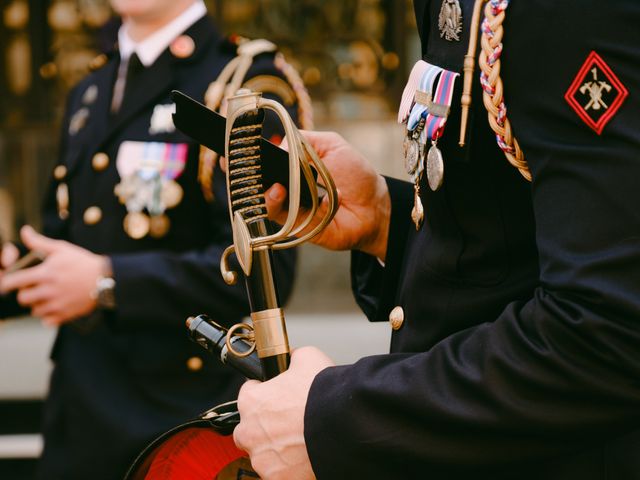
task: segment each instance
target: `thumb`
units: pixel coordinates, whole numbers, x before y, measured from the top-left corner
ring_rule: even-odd
[[[53,252],[59,248],[61,243],[60,241],[52,239],[36,232],[31,226],[25,226],[21,229],[20,234],[21,238],[25,245],[31,250],[40,252],[46,255]]]

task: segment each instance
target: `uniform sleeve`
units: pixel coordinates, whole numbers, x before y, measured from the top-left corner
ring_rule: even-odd
[[[66,222],[60,218],[57,207],[56,192],[58,183],[52,175],[43,199],[42,210],[42,231],[47,236],[60,239],[65,237],[66,233]],[[17,303],[16,294],[12,293],[4,296],[0,296],[0,319],[29,314],[29,310],[22,307]],[[63,134],[68,130],[70,112],[70,107],[75,90],[72,91],[67,98],[64,117],[62,123],[62,133],[59,143],[59,151],[63,153],[66,146],[66,140],[67,136]],[[22,244],[17,245],[21,252],[21,256],[27,253],[28,249]],[[61,154],[58,158],[64,158]]]
[[[511,96],[510,113],[533,174],[532,190],[541,279],[530,300],[509,304],[495,321],[454,333],[425,352],[368,357],[353,365],[325,369],[312,384],[305,415],[305,437],[316,478],[398,478],[398,471],[424,478],[453,478],[456,473],[494,474],[519,464],[521,474],[545,461],[601,445],[640,427],[640,226],[640,140],[637,129],[640,124],[640,61],[636,31],[616,30],[623,37],[613,41],[612,27],[596,33],[594,27],[608,23],[592,14],[593,24],[579,27],[561,43],[551,32],[542,43],[526,46],[539,23],[518,30],[519,40],[511,36],[504,46],[512,64],[504,64],[505,87]],[[592,49],[596,49],[630,94],[599,136],[565,102],[563,97]],[[539,95],[532,95],[534,85],[544,87]],[[637,20],[638,10],[635,5],[629,10]],[[544,53],[555,50],[553,59]]]
[[[391,215],[386,257],[383,267],[377,258],[359,251],[353,251],[351,255],[351,285],[357,303],[370,321],[386,321],[395,295],[403,259],[410,221],[410,211],[412,207],[413,195],[413,189],[409,183],[395,179],[385,178],[391,197]]]

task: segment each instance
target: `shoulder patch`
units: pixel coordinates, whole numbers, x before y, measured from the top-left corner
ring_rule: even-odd
[[[581,119],[600,136],[605,127],[618,111],[628,95],[628,91],[606,62],[593,50],[584,63],[565,95],[565,99]]]

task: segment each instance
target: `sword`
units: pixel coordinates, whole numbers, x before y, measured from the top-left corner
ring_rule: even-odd
[[[225,155],[225,133],[227,119],[223,116],[183,93],[176,90],[172,92],[172,99],[176,105],[176,109],[173,115],[173,120],[176,127],[185,134],[193,139],[198,143],[212,150],[221,155]],[[262,167],[263,185],[268,188],[275,183],[280,183],[286,186],[289,182],[289,172],[288,168],[289,154],[265,138],[260,138],[260,150],[263,158]],[[312,203],[308,186],[303,183],[301,194],[301,204],[306,207],[310,207]],[[311,168],[315,178],[317,178],[316,168],[312,164]],[[326,193],[322,187],[319,191],[321,196]]]

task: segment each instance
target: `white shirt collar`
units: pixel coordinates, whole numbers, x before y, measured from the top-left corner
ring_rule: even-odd
[[[153,64],[166,48],[181,34],[197,21],[208,13],[203,0],[198,0],[172,21],[140,42],[137,43],[128,35],[126,22],[123,24],[118,33],[118,46],[120,55],[122,62],[127,61],[133,52],[137,54],[142,64],[147,67]]]

